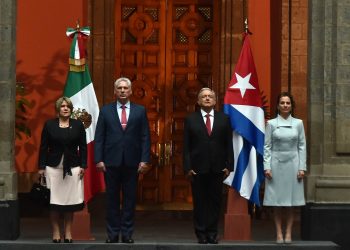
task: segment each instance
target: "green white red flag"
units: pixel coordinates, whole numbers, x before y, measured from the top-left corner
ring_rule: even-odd
[[[69,61],[70,67],[66,81],[66,84],[64,90],[64,95],[70,98],[74,107],[72,114],[73,118],[80,119],[84,124],[86,130],[87,148],[87,153],[88,157],[87,162],[87,167],[84,178],[84,194],[85,202],[88,202],[95,194],[104,190],[105,186],[103,176],[99,171],[98,173],[94,163],[94,137],[96,125],[99,113],[99,107],[91,79],[86,61],[86,50],[84,44],[85,41],[90,34],[90,30],[88,27],[78,28],[76,29],[68,28],[66,33],[68,37],[72,38]]]

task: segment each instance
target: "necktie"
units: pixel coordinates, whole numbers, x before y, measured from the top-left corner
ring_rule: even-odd
[[[122,108],[121,119],[121,124],[123,129],[125,130],[125,129],[127,125],[127,124],[126,109],[125,111],[126,106],[124,105],[122,105],[121,108]]]
[[[206,119],[206,126],[208,134],[209,136],[211,133],[211,126],[210,115],[208,114],[205,115]]]

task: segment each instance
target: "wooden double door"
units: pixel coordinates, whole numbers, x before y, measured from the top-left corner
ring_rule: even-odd
[[[133,83],[133,90],[132,101],[145,106],[147,110],[151,134],[152,168],[139,183],[139,195],[138,205],[147,209],[154,208],[179,210],[191,208],[192,199],[190,185],[183,172],[182,159],[184,118],[196,109],[198,90],[206,86],[217,89],[219,69],[219,58],[218,43],[219,39],[218,10],[218,1],[214,0],[146,0],[142,1],[128,0],[116,0],[115,5],[115,77],[125,76],[130,78]]]

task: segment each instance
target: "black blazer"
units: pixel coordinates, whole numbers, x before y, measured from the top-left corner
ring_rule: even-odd
[[[217,173],[221,172],[225,168],[233,172],[233,155],[234,157],[232,142],[232,130],[230,124],[229,117],[222,112],[214,111],[214,122],[211,135],[209,137],[201,112],[198,111],[191,114],[185,119],[184,132],[183,168],[184,166],[185,175],[188,171],[193,170],[197,173],[208,173],[210,172]]]
[[[41,138],[41,142],[39,154],[39,168],[44,170],[46,166],[54,167],[59,165],[63,154],[69,167],[74,167],[79,166],[86,169],[87,163],[87,155],[86,134],[85,129],[83,124],[80,120],[70,119],[69,122],[70,125],[69,128],[60,128],[58,118],[47,121],[44,126],[42,131]]]
[[[116,102],[105,105],[100,111],[97,123],[95,134],[94,157],[95,163],[104,162],[107,167],[119,167],[124,164],[125,166],[132,167],[137,167],[140,162],[150,162],[150,133],[146,110],[143,106],[132,103],[130,103],[130,112],[126,128],[124,131],[121,125],[117,110]]]

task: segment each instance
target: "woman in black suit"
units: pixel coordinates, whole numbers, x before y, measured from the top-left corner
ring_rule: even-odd
[[[61,243],[60,224],[60,215],[63,214],[64,238],[64,243],[72,243],[71,227],[73,220],[73,212],[84,209],[84,196],[83,183],[84,169],[86,168],[87,156],[86,135],[83,123],[79,120],[71,119],[70,117],[72,113],[73,107],[71,100],[67,97],[61,97],[56,102],[56,106],[57,118],[46,121],[42,131],[39,158],[39,174],[46,176],[47,185],[50,190],[50,215],[53,231],[53,235],[52,239],[54,243]]]

